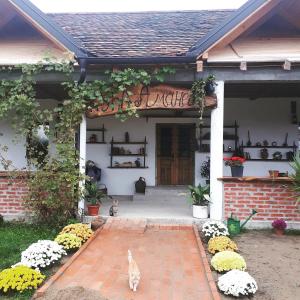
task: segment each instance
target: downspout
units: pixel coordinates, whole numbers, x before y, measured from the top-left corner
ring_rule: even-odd
[[[78,81],[78,85],[82,84],[85,81],[87,72],[87,59],[85,58],[79,58],[78,61],[80,68],[80,76]]]

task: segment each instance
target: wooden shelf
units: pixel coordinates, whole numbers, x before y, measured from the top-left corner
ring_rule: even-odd
[[[124,157],[129,156],[139,156],[143,157],[148,155],[144,154],[140,154],[133,153],[129,154],[111,154],[109,155],[116,156],[126,156]]]
[[[136,168],[134,169],[140,168],[138,169],[149,168],[147,167],[146,166],[146,155],[147,157],[146,150],[147,141],[146,136],[143,141],[137,141],[129,142],[115,141],[114,141],[113,137],[110,143],[110,167],[108,168],[116,168],[121,169],[121,168],[125,169]],[[114,166],[114,157],[142,157],[141,167],[122,167]],[[115,152],[120,152],[115,150],[117,149],[122,149],[122,152],[124,151],[125,153],[125,149],[122,147],[116,147],[116,145],[140,145],[143,150],[144,153],[131,153],[127,154],[123,153],[115,153]],[[136,151],[141,151],[139,150],[133,150]],[[130,149],[126,149],[129,150],[130,152]]]
[[[292,149],[296,148],[296,144],[295,146],[241,146],[244,148],[254,148],[259,149],[266,148],[273,149],[271,148],[278,149]]]
[[[274,159],[262,159],[256,158],[258,159],[246,159],[246,163],[248,161],[261,161],[276,162],[291,162],[291,160],[285,159],[276,160]]]
[[[90,144],[106,144],[105,141],[105,135],[106,129],[103,123],[102,128],[87,128],[86,132],[101,132],[102,140],[101,142],[90,142],[88,141],[85,143]],[[96,136],[98,135],[94,134],[92,134]]]
[[[231,140],[235,141],[237,139],[235,138],[225,138],[227,137],[223,138],[223,140]],[[206,140],[210,140],[210,138],[201,138],[202,141]],[[238,140],[238,137],[237,138]]]
[[[93,128],[87,128],[86,132],[87,131],[98,132],[102,132],[108,130],[104,128],[99,129]]]
[[[139,145],[146,144],[148,143],[144,141],[142,142],[118,142],[114,141],[109,143],[111,143],[111,144],[126,145]]]
[[[117,167],[110,167],[110,166],[107,168],[112,169],[145,169],[149,167],[145,166],[147,167],[121,167],[123,166]]]

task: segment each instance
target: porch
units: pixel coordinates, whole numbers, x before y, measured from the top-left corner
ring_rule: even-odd
[[[118,212],[118,217],[129,218],[144,218],[150,223],[190,224],[203,222],[205,220],[198,220],[192,217],[191,210],[191,204],[187,202],[188,188],[186,187],[175,187],[170,186],[166,187],[148,187],[145,194],[136,194],[132,196],[113,196],[112,198],[119,201]],[[109,216],[109,210],[112,204],[112,199],[103,199],[99,214],[105,218]]]
[[[298,126],[299,102],[297,98],[299,90],[297,83],[273,82],[252,82],[218,82],[217,95],[219,107],[206,114],[203,125],[199,126],[197,113],[190,111],[175,112],[171,110],[142,111],[140,119],[133,119],[121,123],[113,117],[106,117],[86,120],[86,159],[95,161],[102,170],[102,182],[108,187],[108,193],[120,199],[120,215],[127,218],[136,217],[142,217],[151,219],[180,220],[184,222],[193,222],[191,208],[187,201],[187,190],[185,197],[173,199],[172,193],[164,195],[160,198],[147,200],[136,197],[134,184],[140,176],[145,178],[148,189],[162,189],[165,183],[161,181],[161,174],[171,181],[174,172],[188,174],[192,172],[192,176],[184,176],[185,184],[204,184],[208,178],[203,178],[200,173],[202,164],[210,157],[212,162],[209,176],[212,190],[211,217],[217,219],[225,218],[233,211],[244,218],[252,208],[261,205],[261,216],[257,217],[257,221],[270,222],[264,216],[268,203],[245,204],[254,195],[236,195],[241,201],[236,207],[232,207],[227,203],[231,201],[228,191],[224,198],[223,182],[219,179],[230,175],[230,168],[224,167],[223,158],[241,152],[248,157],[244,170],[244,176],[257,177],[256,182],[263,178],[269,179],[269,170],[277,170],[283,174],[291,173],[290,159],[297,149],[298,145]],[[174,163],[174,157],[180,146],[181,134],[173,135],[174,129],[186,126],[191,129],[185,136],[193,132],[195,142],[188,138],[185,142],[190,144],[185,149],[193,156],[188,165],[185,159],[185,165],[175,164],[175,168],[165,166],[163,170],[160,163],[161,159],[160,155],[162,146],[164,151],[170,152],[170,165]],[[142,167],[133,167],[140,147],[136,142],[140,141],[142,146],[146,139],[146,151],[142,156]],[[124,148],[125,154],[117,155],[111,160],[112,140],[122,142],[120,146]],[[160,139],[157,128],[167,128],[170,133],[168,140]],[[101,214],[106,216],[112,201],[104,201]],[[116,162],[121,164],[128,161],[132,163],[131,167],[114,167]],[[102,143],[103,132],[94,133],[95,128],[105,128],[104,135],[104,142]],[[125,144],[125,133],[128,132],[131,143]],[[268,157],[262,157],[261,149],[267,149]],[[90,140],[92,135],[96,135],[97,142]],[[298,220],[295,216],[289,218],[285,213],[282,217]],[[186,157],[179,157],[177,161],[182,162]],[[273,201],[269,198],[262,201]],[[290,201],[287,206],[294,205]],[[233,188],[240,189],[239,185]]]

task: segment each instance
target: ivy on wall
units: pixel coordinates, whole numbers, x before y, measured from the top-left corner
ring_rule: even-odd
[[[73,79],[74,68],[72,62],[54,62],[50,60],[46,60],[39,64],[33,65],[23,65],[16,67],[3,67],[1,72],[20,72],[20,77],[14,80],[4,79],[0,81],[0,120],[8,120],[11,124],[19,138],[32,137],[40,128],[44,128],[51,143],[45,147],[55,147],[51,152],[42,150],[29,142],[32,138],[26,138],[27,159],[28,164],[26,180],[29,187],[29,194],[24,203],[34,215],[37,221],[54,225],[63,225],[67,219],[75,216],[78,201],[83,195],[83,191],[79,189],[78,182],[83,179],[79,171],[79,154],[74,145],[75,135],[86,110],[96,108],[102,104],[108,104],[112,109],[116,106],[126,108],[117,112],[116,117],[123,121],[130,117],[138,116],[129,99],[131,88],[138,85],[148,85],[153,81],[163,81],[166,74],[173,73],[173,69],[165,67],[151,71],[137,70],[129,68],[113,72],[107,71],[105,80],[97,80],[90,82],[85,82],[79,85]],[[36,79],[42,72],[55,72],[64,74],[66,79],[62,84],[68,96],[61,104],[53,109],[45,109],[41,107],[36,97]],[[12,176],[19,176],[18,170],[14,168],[12,162],[5,159],[5,151],[9,151],[5,145],[1,145],[0,154],[0,162],[6,170],[12,170]]]

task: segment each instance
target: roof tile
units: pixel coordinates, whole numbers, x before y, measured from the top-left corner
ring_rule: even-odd
[[[224,19],[228,18],[233,11],[231,10],[204,10],[202,11],[158,12],[124,13],[102,13],[48,14],[52,19],[56,23],[61,27],[88,51],[93,55],[97,57],[149,57],[185,55],[190,48],[210,31],[214,27],[220,24]]]

